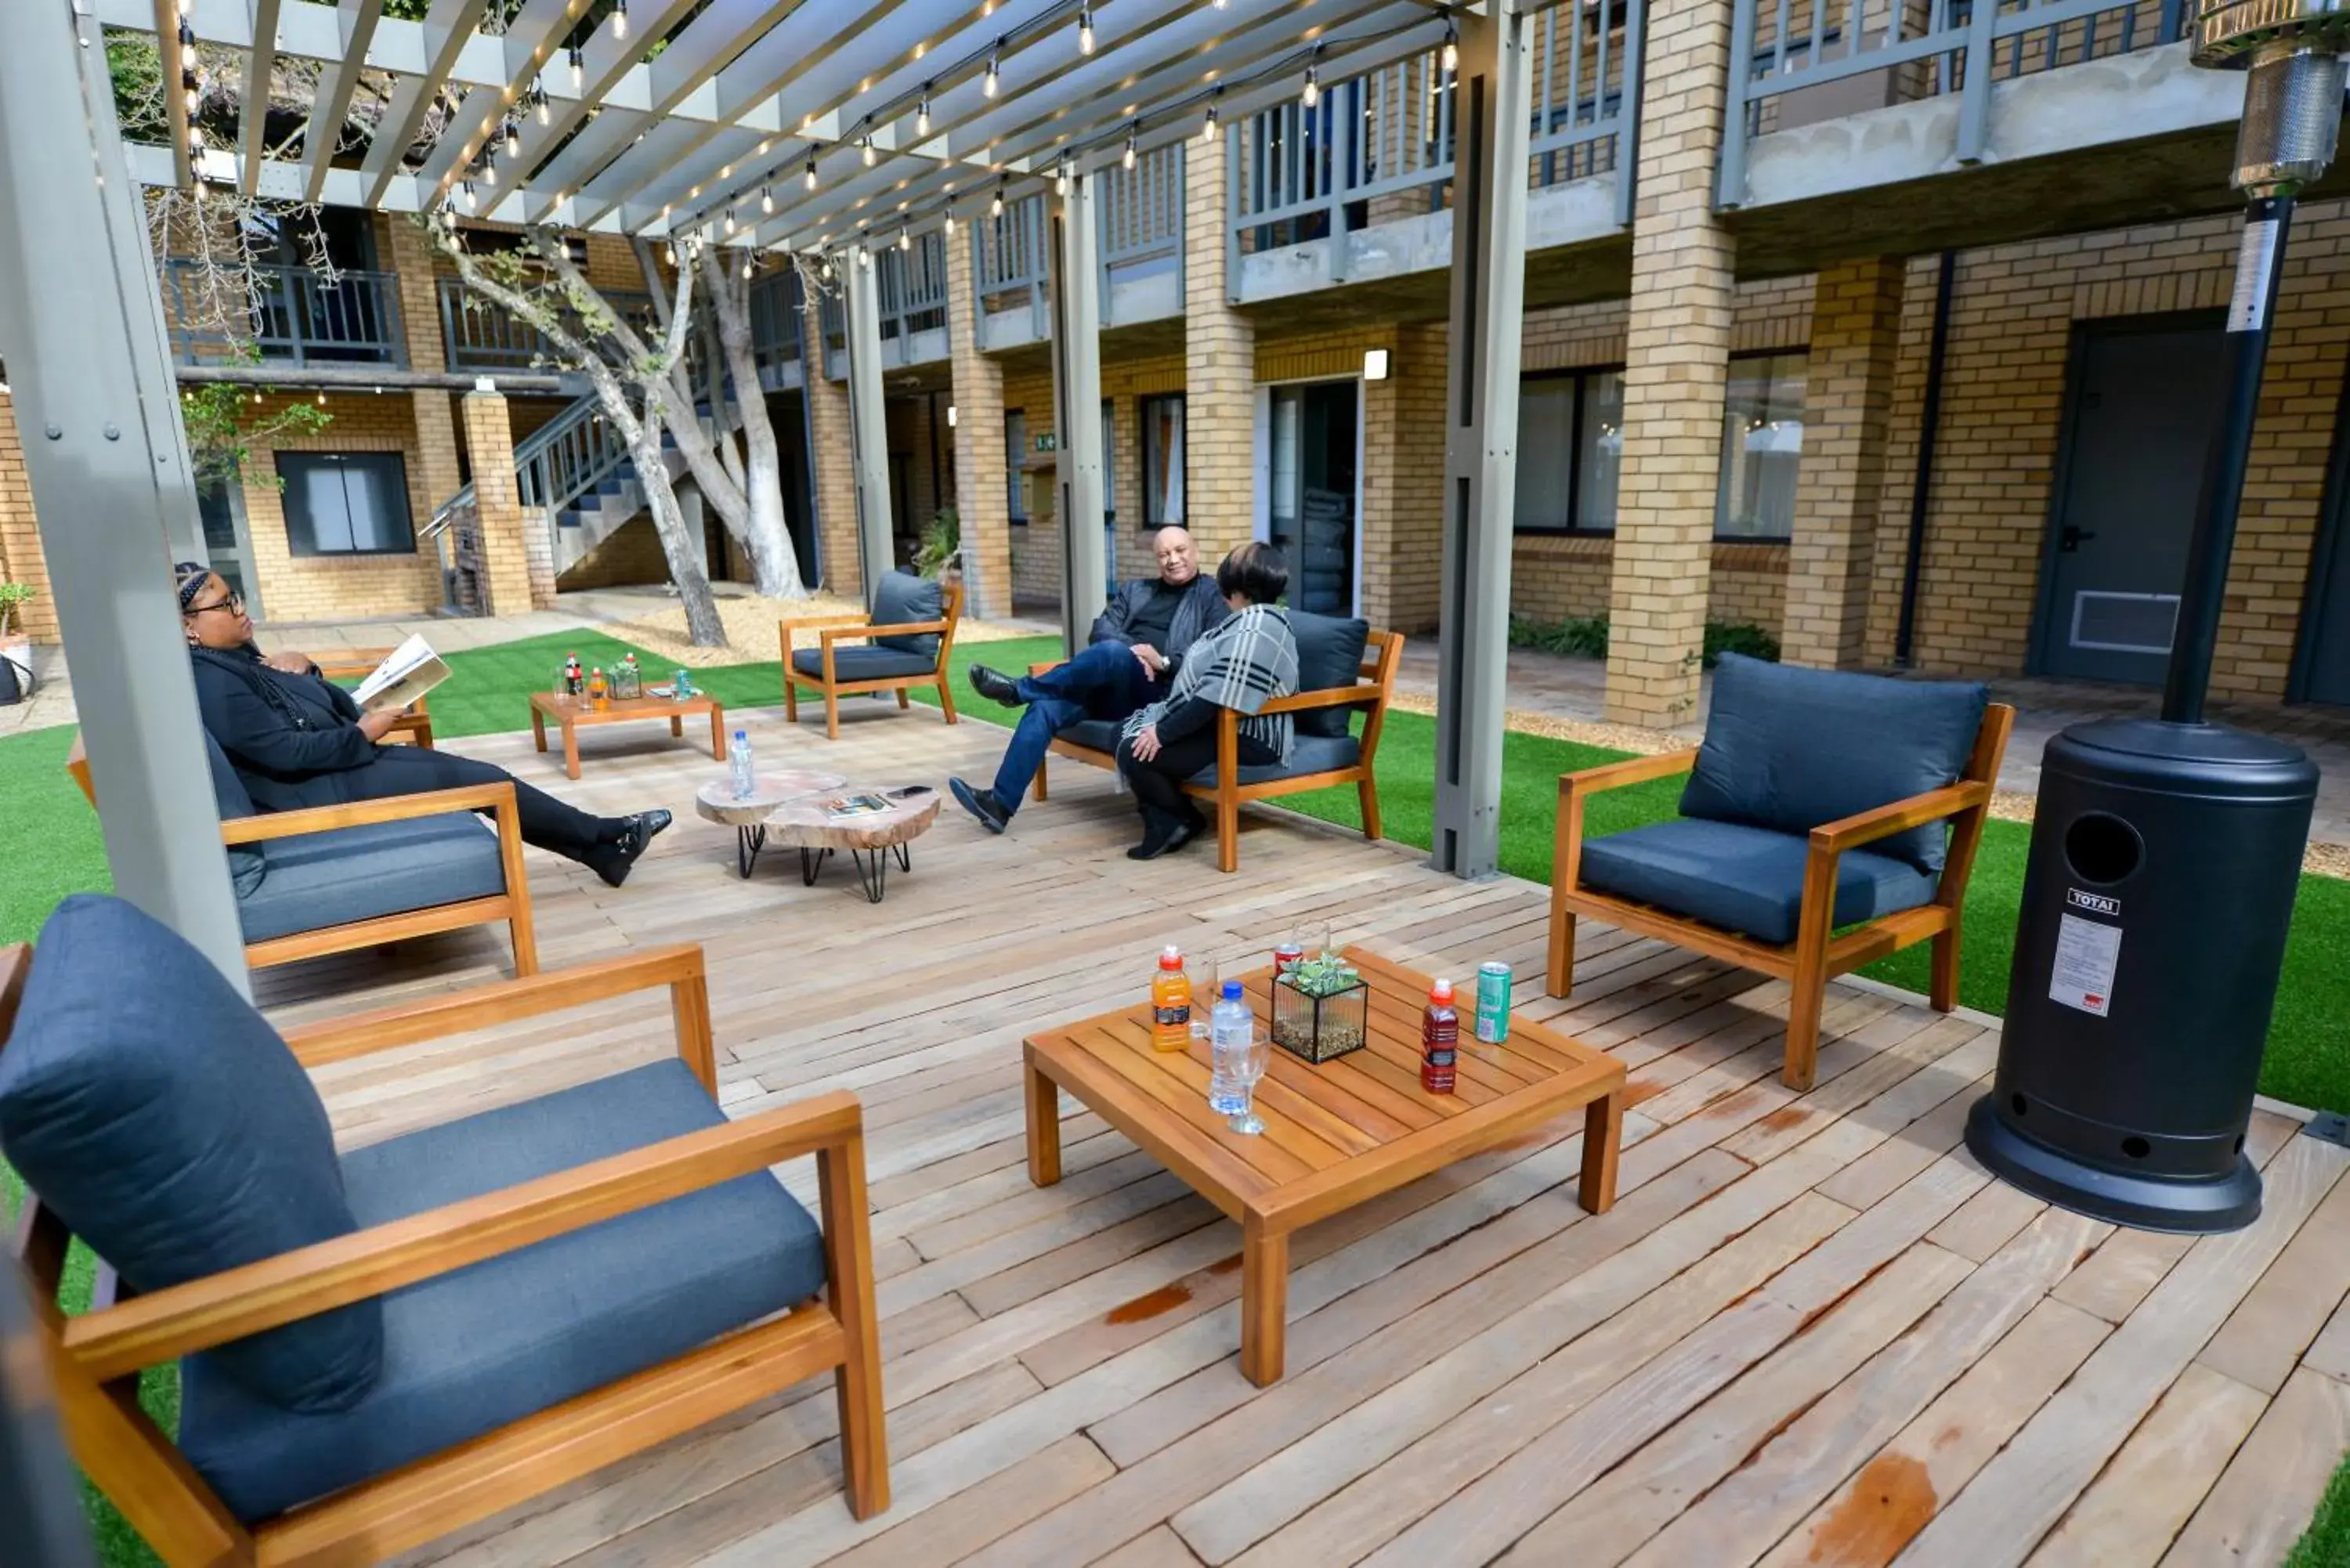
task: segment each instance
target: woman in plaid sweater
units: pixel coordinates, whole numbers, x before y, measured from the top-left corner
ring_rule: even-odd
[[[1296,692],[1299,653],[1285,613],[1277,604],[1288,586],[1288,569],[1281,552],[1266,543],[1251,543],[1232,551],[1217,568],[1216,584],[1234,614],[1191,645],[1167,695],[1126,720],[1117,753],[1119,771],[1133,791],[1144,826],[1143,840],[1127,852],[1130,859],[1148,860],[1181,846],[1207,826],[1205,817],[1180,791],[1180,783],[1216,763],[1218,710],[1237,711],[1238,761],[1243,767],[1285,763],[1292,743],[1292,723],[1286,713],[1263,714],[1266,701]]]

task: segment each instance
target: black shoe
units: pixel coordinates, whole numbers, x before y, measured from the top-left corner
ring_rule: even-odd
[[[600,847],[598,857],[589,864],[610,887],[618,888],[626,881],[636,860],[642,855],[654,837],[670,826],[673,818],[668,810],[655,809],[620,819],[623,829],[618,838]]]
[[[1127,855],[1129,859],[1143,861],[1154,859],[1180,847],[1193,836],[1193,828],[1180,819],[1165,818],[1154,813],[1145,815],[1146,832],[1142,842],[1128,850]]]
[[[969,682],[979,694],[1007,707],[1024,706],[1014,680],[1001,672],[984,665],[973,664],[969,670]]]
[[[990,789],[976,789],[960,777],[950,776],[950,789],[957,802],[990,833],[1000,835],[1006,830],[1011,815]]]

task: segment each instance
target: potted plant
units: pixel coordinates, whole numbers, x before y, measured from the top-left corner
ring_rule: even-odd
[[[38,591],[33,585],[17,582],[0,582],[0,702],[13,702],[30,693],[32,663],[30,636],[23,631],[18,607],[36,597]]]
[[[1306,957],[1275,977],[1273,988],[1272,1040],[1303,1060],[1318,1064],[1361,1048],[1367,1040],[1368,987],[1341,955],[1326,951]]]
[[[957,508],[950,506],[941,509],[923,528],[914,565],[920,576],[949,583],[960,581],[960,521]]]

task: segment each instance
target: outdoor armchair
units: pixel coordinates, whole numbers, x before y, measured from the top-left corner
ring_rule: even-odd
[[[1783,1081],[1796,1089],[1812,1086],[1826,981],[1920,941],[1933,942],[1929,1002],[1942,1012],[1957,1005],[1963,898],[2015,711],[1986,701],[1980,684],[1919,681],[1782,667],[1726,654],[1716,677],[1711,721],[1703,747],[1607,764],[1560,776],[1553,877],[1547,990],[1557,998],[1572,993],[1576,917],[1585,915],[1787,981],[1791,988]],[[1596,839],[1585,836],[1585,813],[1590,797],[1609,789],[1690,774],[1677,818]]]
[[[947,724],[958,722],[949,677],[949,663],[963,600],[961,587],[894,571],[879,578],[870,612],[779,620],[778,626],[787,722],[797,722],[798,692],[803,686],[825,698],[827,738],[838,739],[838,701],[841,696],[895,691],[900,710],[910,707],[909,688],[925,685],[935,687]],[[795,633],[814,632],[815,646],[795,646]]]
[[[698,946],[673,947],[330,1021],[280,1035],[180,938],[121,900],[85,896],[64,904],[32,950],[0,950],[0,1147],[29,1188],[15,1251],[29,1280],[62,1426],[78,1462],[168,1564],[377,1563],[829,1371],[835,1383],[847,1502],[860,1519],[888,1507],[886,1453],[860,1106],[839,1092],[731,1122],[718,1107],[702,957]],[[307,1069],[660,988],[670,991],[677,1056],[340,1154]],[[124,1284],[69,1319],[56,1300],[68,1242],[78,1238]],[[135,1398],[139,1372],[178,1360],[182,1408],[176,1438],[157,1428]],[[822,1229],[766,1168],[814,1156]]]

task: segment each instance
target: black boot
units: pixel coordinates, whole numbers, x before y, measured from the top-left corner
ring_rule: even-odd
[[[974,663],[969,670],[969,682],[979,694],[1007,707],[1024,706],[1013,679],[985,665]]]
[[[667,810],[654,809],[620,819],[618,836],[598,846],[586,863],[609,885],[617,888],[626,881],[636,860],[642,855],[655,836],[669,826],[673,819]]]
[[[1191,836],[1191,829],[1180,819],[1145,806],[1141,810],[1145,831],[1142,842],[1129,848],[1127,853],[1128,858],[1139,861],[1152,860],[1182,846]]]

